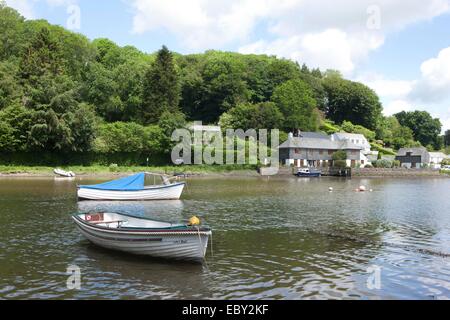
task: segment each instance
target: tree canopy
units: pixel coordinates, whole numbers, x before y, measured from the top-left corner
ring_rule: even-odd
[[[0,0],[0,139],[0,151],[16,152],[67,151],[83,152],[92,151],[102,153],[126,152],[167,153],[171,145],[170,138],[171,130],[183,126],[190,121],[202,121],[206,124],[220,124],[225,128],[229,127],[247,129],[282,129],[281,137],[294,130],[335,132],[339,130],[362,133],[370,140],[383,140],[386,146],[396,148],[417,144],[414,140],[437,149],[444,143],[449,144],[449,134],[440,137],[440,121],[423,112],[400,113],[393,117],[383,117],[381,104],[376,94],[363,84],[344,79],[338,71],[313,69],[290,60],[267,55],[243,54],[210,50],[203,53],[183,55],[172,52],[165,46],[155,53],[147,54],[130,45],[122,47],[106,38],[90,40],[86,37],[42,20],[26,20]]]
[[[382,113],[382,106],[376,93],[371,89],[361,83],[346,80],[337,75],[333,74],[325,77],[323,85],[327,96],[327,101],[324,108],[327,117],[339,124],[346,120],[350,121],[354,124],[361,125],[371,130],[375,130],[379,123]]]
[[[431,116],[428,112],[424,111],[402,111],[402,112],[395,114],[395,116],[400,124],[407,127],[411,129],[413,134],[414,138],[418,141],[424,146],[432,145],[437,150],[442,147],[442,142],[440,136],[442,126],[440,120]]]

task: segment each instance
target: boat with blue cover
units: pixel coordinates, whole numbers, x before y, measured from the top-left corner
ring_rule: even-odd
[[[172,177],[166,175],[144,172],[142,172],[134,175],[95,185],[82,185],[78,186],[77,194],[79,199],[88,200],[174,200],[179,199],[185,186],[185,182],[171,182]],[[147,175],[158,176],[162,179],[162,184],[145,186],[145,178]]]

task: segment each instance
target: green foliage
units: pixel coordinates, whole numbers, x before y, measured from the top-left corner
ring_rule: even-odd
[[[346,120],[365,127],[371,130],[375,130],[381,117],[382,107],[378,97],[375,92],[363,84],[343,79],[335,75],[329,75],[324,78],[323,86],[327,95],[327,103],[324,110],[327,117],[339,124]]]
[[[398,120],[401,125],[407,127],[411,129],[415,139],[425,146],[428,145],[432,145],[435,150],[439,150],[442,146],[442,142],[440,138],[439,138],[442,126],[440,120],[436,118],[434,120],[429,113],[425,111],[415,111],[409,112],[403,111],[394,115]]]
[[[444,136],[444,146],[446,147],[450,146],[450,130],[446,130]]]
[[[347,164],[345,160],[334,160],[333,162],[333,166],[339,168],[343,168],[347,167]]]
[[[368,129],[360,125],[354,125],[349,121],[343,121],[342,126],[341,124],[341,129],[349,133],[361,134],[365,136],[369,141],[374,141],[376,136],[375,132]]]
[[[245,130],[252,129],[279,129],[283,124],[283,116],[274,103],[270,102],[264,102],[256,104],[246,103],[242,103],[231,109],[226,113],[222,114],[219,123],[222,128],[241,129]]]
[[[299,129],[303,131],[317,131],[319,124],[319,116],[316,107],[316,103],[311,89],[303,80],[289,80],[276,88],[271,99],[278,107],[284,117],[283,129],[293,131]]]
[[[386,148],[381,145],[378,144],[374,142],[372,142],[371,145],[371,150],[376,151],[383,154],[384,155],[396,155],[396,152],[393,150],[389,148]]]
[[[180,85],[178,76],[173,59],[172,53],[164,45],[161,50],[158,51],[157,58],[147,71],[144,77],[142,97],[142,121],[144,124],[153,123],[157,123],[160,116],[164,111],[174,112],[178,110],[178,108],[180,97]]]
[[[401,166],[401,162],[398,160],[393,160],[392,163],[392,167],[395,168],[399,168]]]
[[[15,151],[24,150],[27,144],[29,132],[33,122],[33,111],[27,109],[19,104],[14,104],[0,111],[0,121],[2,124],[2,133],[0,137],[3,142],[0,147],[0,150],[5,151]]]
[[[380,123],[379,129],[377,129],[377,136],[383,140],[387,146],[397,149],[404,147],[418,146],[417,142],[414,141],[413,133],[411,129],[400,124],[396,117],[392,116],[390,117],[383,117]]]
[[[2,61],[0,64],[0,110],[5,107],[12,104],[16,100],[20,98],[23,94],[22,88],[19,84],[17,75],[18,71],[18,65],[10,61]]]
[[[319,129],[329,135],[338,132],[342,130],[340,127],[341,126],[336,125],[333,121],[325,119],[326,120],[322,120],[320,125]]]
[[[334,153],[333,152],[332,159],[336,161],[337,160],[345,160],[347,159],[347,155],[346,151],[343,150],[339,150]]]
[[[116,122],[114,123],[105,123],[100,125],[97,136],[94,143],[94,151],[100,153],[140,152],[157,153],[161,152],[160,148],[164,135],[159,127],[155,126],[151,126],[145,127],[135,123]]]
[[[0,60],[3,60],[18,54],[21,49],[24,19],[20,15],[17,11],[6,6],[4,2],[0,0]]]
[[[73,153],[98,154],[102,162],[108,162],[106,154],[112,158],[115,153],[126,153],[125,160],[135,151],[136,155],[130,163],[142,162],[143,153],[168,153],[171,147],[170,134],[173,129],[184,125],[184,117],[179,111],[183,112],[189,120],[200,120],[206,123],[220,123],[222,127],[259,128],[281,128],[282,138],[291,130],[315,131],[319,129],[329,134],[342,130],[363,134],[373,142],[375,138],[384,140],[386,146],[392,148],[418,145],[414,138],[435,149],[449,145],[450,133],[438,137],[437,122],[423,114],[416,117],[403,117],[401,123],[394,117],[383,117],[377,95],[362,84],[345,80],[338,71],[310,69],[304,64],[301,68],[296,62],[267,55],[249,55],[211,50],[201,54],[184,55],[172,53],[165,47],[156,53],[146,54],[131,46],[121,47],[105,38],[92,40],[42,20],[26,20],[0,0],[0,130],[0,151],[13,153],[32,152]],[[387,154],[392,151],[377,141],[377,148]],[[121,158],[114,162],[119,164],[127,162]]]
[[[164,111],[160,117],[158,124],[158,126],[163,134],[163,135],[159,141],[161,147],[166,153],[170,153],[171,150],[175,143],[171,141],[172,133],[177,129],[185,127],[186,123],[185,115],[181,112],[178,111],[174,112]]]
[[[393,167],[393,163],[391,161],[387,160],[375,160],[377,161],[372,162],[373,167],[378,168],[391,168]]]

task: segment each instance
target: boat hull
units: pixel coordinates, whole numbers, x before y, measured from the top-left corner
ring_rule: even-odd
[[[120,200],[124,201],[129,200],[177,200],[180,198],[185,185],[184,181],[183,183],[173,183],[175,184],[147,188],[142,190],[132,191],[103,190],[98,189],[78,188],[77,193],[79,199],[88,200]]]
[[[296,176],[299,177],[320,177],[321,175],[321,173],[319,172],[317,173],[297,173]]]
[[[159,258],[190,260],[200,260],[204,259],[207,249],[208,241],[211,231],[197,230],[156,230],[150,231],[135,229],[137,230],[123,230],[95,227],[74,217],[73,218],[76,224],[83,236],[96,245],[108,249],[139,255],[149,256]]]

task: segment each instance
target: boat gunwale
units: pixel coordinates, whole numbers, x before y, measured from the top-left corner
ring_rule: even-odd
[[[110,233],[131,234],[141,233],[160,234],[186,234],[184,235],[193,234],[209,235],[212,231],[211,228],[203,226],[203,227],[196,228],[185,225],[180,225],[176,227],[154,228],[128,227],[123,227],[115,229],[92,224],[87,222],[79,217],[81,215],[90,213],[77,213],[72,215],[72,217],[75,221],[95,230],[98,230]],[[152,219],[144,217],[138,217],[126,214],[116,213],[116,214],[137,219],[152,221],[171,223],[166,221]]]

